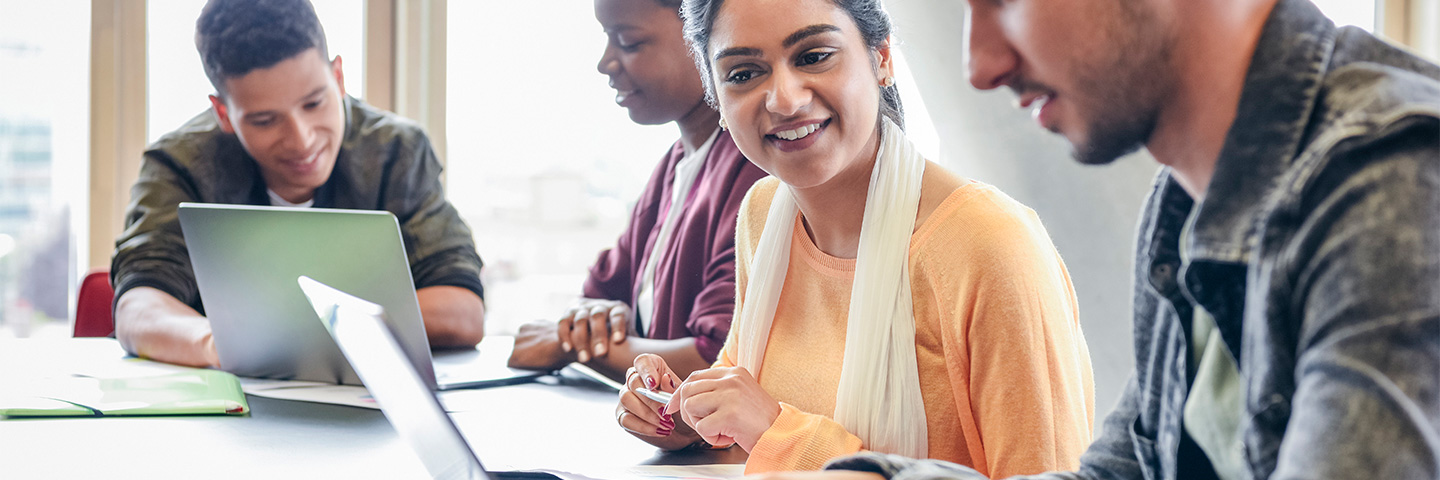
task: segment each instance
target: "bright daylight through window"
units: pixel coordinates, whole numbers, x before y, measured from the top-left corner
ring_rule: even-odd
[[[19,0],[0,0],[0,73],[0,117],[0,336],[66,336],[73,288],[87,259],[77,257],[84,244],[88,202],[86,192],[87,173],[90,1],[38,2]]]

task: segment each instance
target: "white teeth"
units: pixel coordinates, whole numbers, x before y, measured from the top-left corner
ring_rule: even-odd
[[[1050,98],[1048,95],[1043,95],[1036,98],[1031,102],[1030,106],[1032,118],[1038,118],[1041,111]]]
[[[783,140],[792,141],[806,137],[817,130],[821,124],[816,123],[791,130],[783,131],[776,133],[775,136]]]

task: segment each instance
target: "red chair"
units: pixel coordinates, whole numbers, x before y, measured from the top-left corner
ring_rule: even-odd
[[[113,312],[112,308],[114,292],[110,282],[108,269],[103,268],[90,271],[82,281],[77,298],[77,306],[72,337],[110,337],[114,331]]]

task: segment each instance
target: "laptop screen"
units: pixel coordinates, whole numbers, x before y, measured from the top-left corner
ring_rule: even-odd
[[[478,459],[426,383],[407,358],[384,321],[384,309],[380,306],[349,295],[302,275],[298,282],[343,353],[401,438],[412,448],[431,476],[437,479],[489,479]]]

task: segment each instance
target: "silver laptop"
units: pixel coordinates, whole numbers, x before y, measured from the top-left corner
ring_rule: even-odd
[[[317,381],[357,385],[362,383],[324,328],[313,320],[315,311],[294,283],[298,276],[305,275],[368,298],[385,307],[398,344],[429,387],[439,389],[512,383],[538,377],[542,372],[507,369],[502,361],[433,363],[398,222],[390,212],[378,211],[181,203],[179,217],[204,309],[211,323],[216,348],[222,369],[242,376]],[[484,357],[470,349],[470,358]]]
[[[369,392],[402,439],[409,445],[434,479],[558,478],[550,474],[538,472],[487,472],[474,452],[433,393],[427,388],[422,373],[416,370],[406,356],[383,307],[355,297],[302,275],[297,281],[321,322],[310,321],[318,327],[327,330],[365,384]]]

